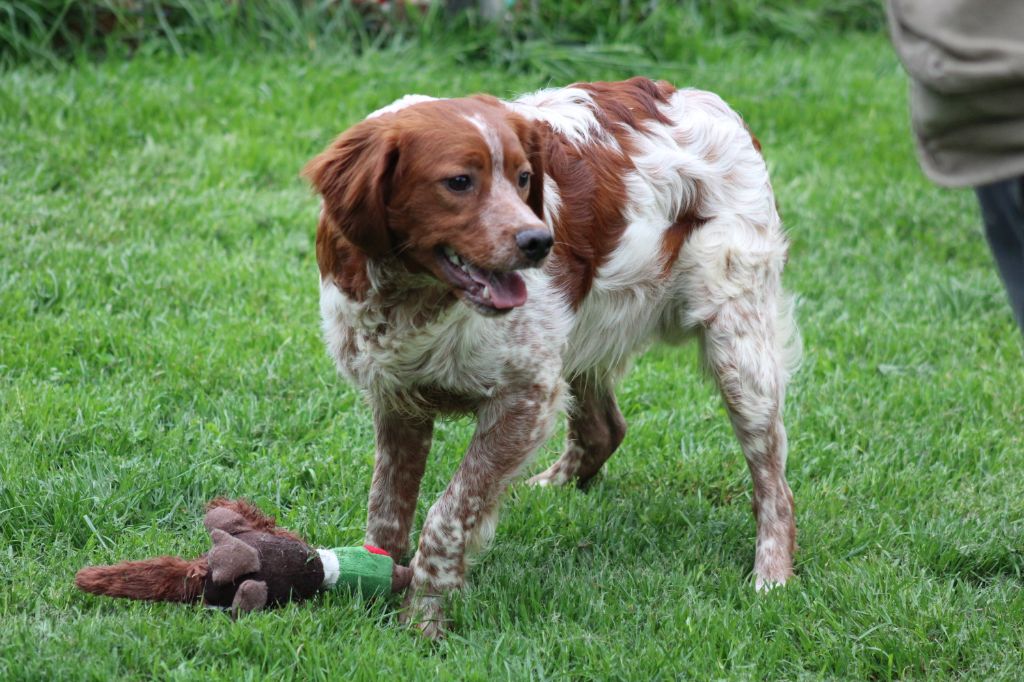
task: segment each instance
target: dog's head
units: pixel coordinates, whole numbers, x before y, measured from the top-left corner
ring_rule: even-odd
[[[449,286],[460,299],[483,314],[501,314],[524,304],[527,296],[526,285],[517,270],[541,265],[553,245],[553,235],[543,220],[543,175],[547,128],[514,113],[494,98],[479,96],[462,99],[426,101],[366,119],[349,129],[309,163],[304,172],[323,199],[324,216],[319,229],[334,232],[326,242],[334,245],[341,239],[373,258],[396,256],[412,271],[427,272]]]

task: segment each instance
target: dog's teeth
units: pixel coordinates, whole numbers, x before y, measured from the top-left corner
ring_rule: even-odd
[[[444,253],[447,259],[457,267],[462,266],[462,260],[460,256],[450,247],[444,247]]]
[[[482,291],[482,297],[485,299],[490,300],[490,291],[488,286],[484,286],[483,290]]]

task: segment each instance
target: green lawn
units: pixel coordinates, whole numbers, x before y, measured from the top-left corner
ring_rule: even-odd
[[[799,510],[798,578],[784,589],[756,595],[748,578],[754,546],[748,473],[715,391],[698,373],[695,349],[657,349],[640,359],[619,393],[631,433],[590,492],[513,487],[493,548],[478,561],[465,592],[451,599],[452,635],[435,648],[398,625],[393,603],[367,605],[341,593],[238,621],[200,607],[115,601],[78,593],[71,579],[80,566],[165,553],[198,554],[208,547],[199,520],[204,500],[219,494],[249,497],[319,545],[359,543],[372,461],[372,427],[367,408],[336,375],[319,338],[314,232],[317,202],[297,174],[306,160],[346,126],[403,93],[511,95],[551,84],[541,77],[452,62],[416,48],[351,57],[259,54],[139,58],[52,70],[26,66],[0,73],[0,679],[365,679],[379,672],[393,679],[574,679],[1019,678],[1024,667],[1024,387],[1020,340],[985,246],[972,194],[935,189],[918,172],[907,127],[903,76],[884,37],[854,36],[760,49],[738,44],[685,64],[663,64],[645,74],[718,91],[742,113],[763,142],[793,244],[786,285],[798,295],[806,358],[788,399],[789,475]],[[466,420],[439,426],[419,517],[445,485],[469,438]],[[575,74],[580,80],[625,77],[631,70],[604,65]],[[530,470],[541,470],[556,454],[554,441]]]

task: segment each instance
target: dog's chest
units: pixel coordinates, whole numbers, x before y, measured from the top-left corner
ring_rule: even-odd
[[[380,306],[371,298],[365,301],[353,301],[328,282],[321,288],[321,311],[324,337],[330,354],[343,374],[375,402],[425,402],[436,392],[476,401],[492,397],[505,388],[539,381],[555,381],[561,372],[561,353],[569,327],[538,295],[533,303],[502,318],[483,317],[458,302],[427,315],[413,300],[405,305]]]

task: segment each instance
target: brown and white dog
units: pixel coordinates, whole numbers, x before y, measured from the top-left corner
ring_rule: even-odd
[[[779,283],[788,248],[759,144],[736,113],[714,94],[636,78],[624,82],[578,84],[503,101],[485,95],[450,100],[409,95],[372,114],[337,139],[304,170],[323,200],[316,242],[321,281],[321,312],[326,343],[342,374],[362,390],[372,407],[376,431],[376,461],[369,501],[366,541],[398,556],[405,553],[436,417],[464,412],[476,416],[477,429],[458,471],[426,517],[412,566],[415,574],[404,614],[432,637],[442,634],[442,596],[463,584],[467,555],[493,537],[501,493],[549,437],[559,412],[568,405],[568,440],[563,455],[531,484],[587,483],[620,444],[627,429],[613,392],[633,357],[654,341],[677,343],[696,337],[721,392],[752,475],[757,534],[754,572],[757,589],[785,582],[792,574],[795,528],[792,496],[784,475],[788,444],[782,418],[785,388],[800,351],[789,306]]]

